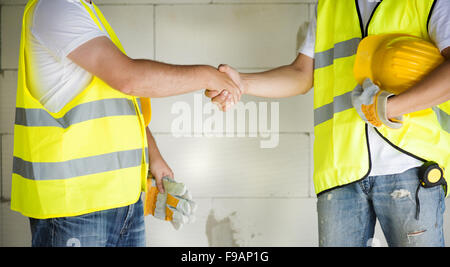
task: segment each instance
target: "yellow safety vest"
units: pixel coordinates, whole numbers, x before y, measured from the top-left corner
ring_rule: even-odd
[[[35,5],[39,0],[29,0],[24,12],[20,49],[15,125],[14,130],[14,151],[12,183],[11,209],[20,212],[26,216],[40,219],[57,217],[74,216],[97,211],[129,205],[137,201],[141,192],[147,190],[146,182],[148,167],[147,142],[143,116],[139,107],[139,99],[122,93],[112,88],[97,77],[93,77],[91,83],[59,112],[55,113],[50,112],[31,95],[27,83],[29,58],[31,54],[29,37]],[[84,1],[80,0],[100,29],[102,24],[117,47],[123,52],[123,49],[116,35],[98,8],[94,5],[98,19]]]
[[[368,176],[371,170],[371,163],[367,133],[367,125],[358,115],[351,102],[351,93],[357,85],[353,75],[353,67],[358,44],[364,36],[388,33],[398,33],[409,34],[430,41],[428,33],[428,22],[435,0],[384,0],[377,5],[367,26],[363,27],[357,0],[318,0],[314,72],[314,126],[315,135],[314,150],[314,181],[316,194],[361,180]],[[439,106],[404,115],[405,125],[398,130],[381,127],[377,131],[387,142],[400,151],[422,161],[434,161],[445,168],[444,177],[449,177],[450,142],[450,104],[448,100]]]

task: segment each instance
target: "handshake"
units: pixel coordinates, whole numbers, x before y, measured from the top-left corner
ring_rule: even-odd
[[[239,72],[227,65],[221,64],[218,68],[218,79],[214,79],[212,80],[210,88],[206,89],[205,94],[207,97],[211,98],[211,101],[218,106],[220,110],[225,111],[231,108],[234,104],[238,103],[241,97],[245,92],[243,80]]]

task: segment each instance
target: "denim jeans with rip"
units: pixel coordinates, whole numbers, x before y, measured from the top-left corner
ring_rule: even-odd
[[[319,231],[319,246],[367,246],[374,245],[373,239],[376,220],[378,220],[387,242],[389,246],[444,246],[443,223],[443,215],[445,208],[445,194],[441,185],[430,188],[421,187],[418,193],[420,211],[418,219],[416,219],[416,193],[419,183],[418,172],[419,168],[412,168],[402,173],[390,175],[370,176],[360,181],[319,194],[317,204]]]

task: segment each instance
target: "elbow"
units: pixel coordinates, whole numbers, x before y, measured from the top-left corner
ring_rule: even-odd
[[[115,89],[127,95],[136,96],[137,96],[134,88],[135,88],[132,81],[130,80],[126,80],[118,82],[116,86],[114,86]]]
[[[309,93],[313,87],[313,79],[311,78],[310,80],[306,82],[299,86],[300,89],[299,90],[301,95],[305,95]]]
[[[297,80],[297,84],[296,89],[297,95],[304,95],[308,93],[313,87],[313,73],[312,75],[308,72],[301,68],[295,67],[297,68],[294,68],[296,74],[295,75]]]
[[[158,90],[152,81],[148,79],[148,75],[146,75],[145,69],[139,60],[133,60],[131,59],[126,67],[121,69],[116,78],[114,84],[113,88],[127,95],[138,97],[148,97],[152,98],[156,97],[160,97],[160,90]],[[147,79],[143,78],[147,76]]]
[[[302,95],[306,94],[313,88],[314,76],[314,60],[310,57],[301,53],[300,53],[294,62],[292,62],[289,66],[293,72],[297,83],[297,93]]]
[[[127,95],[134,96],[143,96],[141,90],[137,89],[141,87],[140,82],[137,75],[133,74],[136,72],[130,71],[121,71],[121,73],[115,77],[115,79],[112,85],[113,88]]]
[[[311,87],[301,87],[299,86],[298,90],[296,95],[305,95],[313,88]]]
[[[127,57],[127,61],[116,67],[113,72],[109,74],[110,80],[109,78],[108,84],[113,88],[127,95],[135,96],[136,92],[135,88],[138,86],[136,77],[137,77],[136,73],[137,69],[135,67],[135,63],[133,59]]]
[[[127,95],[138,97],[146,97],[153,98],[162,97],[161,93],[155,88],[147,86],[143,86],[138,83],[140,81],[136,80],[130,79],[125,79],[125,80],[118,82],[116,87],[115,88],[119,91]]]

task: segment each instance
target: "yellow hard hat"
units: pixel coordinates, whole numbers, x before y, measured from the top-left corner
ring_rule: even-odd
[[[148,126],[150,122],[151,118],[151,105],[150,98],[145,97],[141,97],[140,99],[141,103],[142,115],[143,113],[144,121],[145,125]]]
[[[357,82],[362,85],[363,81],[368,77],[381,88],[394,94],[398,94],[406,90],[414,85],[445,60],[437,48],[431,43],[413,36],[402,34],[381,34],[366,37],[360,43],[358,47],[354,68],[354,75]]]

